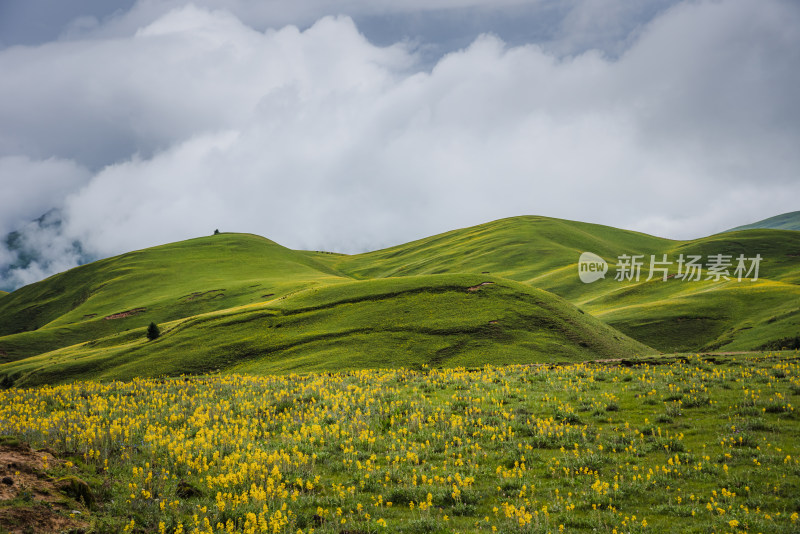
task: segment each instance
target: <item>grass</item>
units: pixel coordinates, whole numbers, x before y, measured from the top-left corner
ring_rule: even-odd
[[[655,352],[740,351],[780,348],[800,335],[800,235],[797,231],[753,230],[726,233],[690,241],[673,241],[599,225],[530,216],[510,218],[447,233],[386,249],[353,256],[288,249],[261,237],[244,234],[221,234],[139,251],[76,268],[0,297],[0,380],[29,384],[91,377],[124,378],[235,369],[265,373],[381,366],[472,365],[622,357]],[[612,280],[617,257],[622,254],[666,255],[674,261],[681,254],[706,256],[717,253],[763,257],[758,281],[684,282],[676,279],[626,282]],[[606,279],[584,285],[577,277],[577,258],[585,250],[606,258],[611,268]],[[144,329],[151,321],[163,328],[165,336],[151,343],[144,342]],[[488,281],[495,282],[468,293],[463,289]],[[600,329],[595,317],[613,329]],[[547,320],[544,314],[571,318]]]
[[[775,230],[754,230],[745,232],[722,234],[678,245],[665,252],[671,258],[677,258],[680,254],[693,255],[728,254],[735,258],[741,253],[749,257],[759,253],[763,259],[758,281],[743,280],[686,282],[674,280],[663,282],[654,280],[621,288],[581,303],[582,307],[616,328],[653,347],[666,352],[693,350],[755,350],[771,341],[800,333],[800,277],[800,258],[794,251],[800,250],[800,233]]]
[[[721,234],[691,241],[673,241],[603,226],[539,217],[516,217],[447,233],[380,251],[354,256],[338,256],[330,259],[330,264],[341,272],[360,278],[455,272],[484,272],[529,284],[557,294],[644,344],[665,352],[696,350],[756,350],[770,341],[800,334],[800,238],[797,231],[757,230]],[[759,254],[763,257],[758,281],[685,282],[674,279],[646,281],[651,254],[660,260],[664,253],[674,262],[681,255],[700,255],[704,259],[713,254],[744,255],[749,258]],[[577,259],[584,250],[594,252],[607,260],[610,269],[606,279],[588,285],[580,282],[577,276]],[[616,282],[613,278],[617,257],[623,254],[642,254],[648,263],[640,282]],[[669,274],[675,274],[677,266],[673,264]]]
[[[440,532],[568,532],[796,532],[800,526],[800,421],[796,409],[800,387],[800,352],[756,355],[659,357],[660,363],[575,364],[436,369],[385,369],[261,376],[235,374],[101,383],[97,381],[0,391],[0,437],[43,447],[60,457],[41,477],[75,477],[89,485],[91,506],[79,508],[90,532],[290,532],[313,529],[315,533]],[[308,295],[309,305],[326,302],[321,296]]]
[[[37,283],[26,286],[3,298],[0,307],[1,356],[7,360],[19,359],[64,346],[120,333],[153,321],[158,323],[280,297],[310,286],[333,283],[346,279],[304,254],[289,250],[261,237],[244,234],[221,234],[142,250],[79,267]],[[106,319],[129,311],[130,316]]]
[[[92,378],[111,379],[207,372],[224,369],[260,373],[287,372],[299,370],[338,371],[344,369],[437,366],[480,366],[490,361],[497,364],[528,363],[534,354],[543,362],[580,361],[593,358],[630,357],[654,352],[549,293],[504,279],[472,275],[431,275],[388,279],[346,282],[301,291],[288,298],[215,312],[163,324],[160,338],[148,342],[144,328],[5,364],[2,370],[20,386]]]

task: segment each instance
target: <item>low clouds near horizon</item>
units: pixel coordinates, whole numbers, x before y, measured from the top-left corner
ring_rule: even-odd
[[[292,248],[359,252],[508,216],[535,214],[607,224],[673,238],[697,237],[797,208],[800,191],[800,110],[795,92],[800,83],[800,8],[794,2],[736,0],[674,3],[636,25],[619,2],[580,2],[560,19],[558,35],[546,41],[513,44],[494,34],[479,35],[466,46],[430,60],[425,43],[406,38],[385,46],[372,43],[351,16],[296,15],[306,24],[270,27],[240,1],[191,3],[171,2],[167,11],[148,1],[102,21],[75,21],[61,40],[0,50],[0,172],[0,236],[20,229],[19,240],[39,259],[23,269],[7,270],[0,286],[16,287],[72,266],[83,257],[100,257],[222,230],[258,233]],[[0,247],[0,273],[19,253]],[[30,223],[53,208],[59,224]]]

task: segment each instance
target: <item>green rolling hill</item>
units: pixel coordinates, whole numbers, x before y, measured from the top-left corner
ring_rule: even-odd
[[[506,219],[466,229],[446,233],[388,249],[355,256],[330,257],[330,267],[358,278],[461,272],[484,272],[525,283],[557,294],[643,343],[665,352],[704,350],[751,350],[800,334],[800,234],[791,231],[755,230],[718,235],[686,242],[669,240],[604,226],[531,216]],[[661,261],[665,253],[674,263],[682,255],[700,255],[705,263],[709,255],[720,254],[750,258],[759,253],[762,258],[757,281],[682,281],[675,279],[646,281],[651,254]],[[606,260],[610,268],[607,278],[591,284],[582,284],[577,275],[577,262],[581,252],[591,251]],[[647,264],[639,283],[613,281],[614,266],[621,254],[642,255]],[[669,273],[675,274],[678,266],[673,264]]]
[[[592,358],[619,358],[651,353],[651,349],[631,339],[550,293],[504,279],[467,275],[430,275],[394,279],[358,281],[306,289],[284,298],[203,314],[162,324],[162,337],[147,342],[143,327],[5,364],[0,371],[27,385],[87,377],[107,379],[231,370],[242,372],[332,371],[344,369],[403,366],[407,367],[500,364],[508,363],[581,361]]]
[[[728,232],[751,229],[776,229],[800,231],[800,210],[779,215],[772,217],[746,225],[741,226],[728,230]]]
[[[85,265],[19,289],[0,300],[0,358],[8,361],[120,332],[153,321],[158,323],[281,296],[314,285],[328,284],[344,278],[307,255],[290,250],[264,238],[245,234],[223,234],[219,236],[200,238],[139,251]]]
[[[665,251],[669,258],[676,258],[681,254],[707,256],[724,253],[735,259],[740,253],[749,258],[758,254],[762,257],[758,280],[699,281],[661,280],[618,286],[605,294],[580,303],[585,309],[609,324],[662,351],[726,350],[735,351],[780,347],[780,339],[800,335],[800,234],[790,231],[768,230],[754,230],[729,234],[722,234],[679,244]]]
[[[245,234],[221,234],[147,249],[85,265],[0,297],[0,363],[0,376],[21,385],[80,378],[124,378],[214,371],[277,372],[371,367],[567,361],[635,356],[657,352],[777,348],[800,335],[800,232],[752,229],[683,242],[592,224],[529,216],[505,219],[355,256],[291,250],[264,238]],[[762,256],[758,280],[687,281],[675,278],[676,264],[669,266],[669,280],[645,280],[651,254],[660,260],[665,253],[674,263],[680,255]],[[606,259],[610,268],[606,278],[586,285],[578,277],[578,256],[588,250]],[[647,264],[639,282],[613,280],[618,256],[640,254]],[[162,337],[148,343],[143,332],[152,320],[162,326]]]
[[[533,216],[525,216],[504,219],[469,228],[454,231],[383,250],[352,256],[335,256],[325,259],[332,268],[359,279],[427,274],[470,272],[500,276],[554,292],[575,303],[608,292],[608,287],[599,283],[588,285],[581,283],[577,274],[577,261],[582,252],[591,251],[611,261],[621,254],[652,254],[672,247],[676,242],[643,234],[600,225]]]

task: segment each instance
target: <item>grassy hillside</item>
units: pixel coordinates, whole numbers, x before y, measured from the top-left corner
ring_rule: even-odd
[[[0,372],[25,385],[89,378],[107,379],[227,370],[254,372],[327,371],[359,368],[441,366],[475,366],[511,363],[581,361],[594,358],[628,357],[654,352],[550,293],[505,279],[472,275],[430,275],[344,283],[303,290],[288,297],[204,314],[163,324],[163,335],[155,341],[146,341],[144,327],[2,365]]]
[[[756,230],[722,234],[691,241],[674,241],[599,225],[538,217],[515,217],[431,237],[396,247],[354,256],[330,257],[329,264],[339,271],[358,278],[456,272],[488,273],[522,282],[553,292],[645,344],[666,352],[701,350],[751,350],[800,334],[800,233],[790,231]],[[677,262],[680,255],[701,255],[703,263],[714,254],[730,255],[734,259],[743,253],[747,259],[759,253],[762,258],[758,281],[705,281],[683,281],[673,278],[663,281],[659,278],[647,281],[651,254],[661,261],[665,253],[669,261]],[[596,253],[609,263],[607,278],[585,285],[578,279],[578,257],[585,251]],[[622,254],[643,255],[646,263],[639,281],[614,281],[617,259]],[[678,270],[674,262],[668,273],[673,276]]]
[[[772,217],[746,225],[741,226],[728,230],[728,232],[751,229],[767,229],[800,230],[800,211],[795,211]]]
[[[653,253],[670,246],[674,241],[600,225],[534,216],[524,216],[504,219],[464,229],[453,231],[383,250],[352,256],[335,256],[330,259],[331,267],[360,279],[380,277],[459,272],[485,272],[542,287],[552,278],[558,278],[560,271],[569,270],[571,281],[563,285],[574,286],[577,259],[581,252],[591,251],[604,257],[614,257],[622,253]]]
[[[8,361],[88,340],[126,331],[154,321],[159,323],[244,304],[277,298],[309,286],[332,283],[346,279],[307,255],[290,250],[262,237],[244,234],[220,234],[152,248],[88,264],[24,287],[3,298],[0,305],[0,357]]]
[[[783,339],[800,335],[800,234],[788,231],[768,230],[754,230],[729,234],[721,234],[698,240],[678,244],[665,251],[669,258],[677,259],[680,254],[707,257],[714,254],[727,254],[735,258],[740,254],[750,257],[760,254],[762,259],[758,281],[732,279],[716,282],[712,280],[684,281],[673,278],[665,282],[659,279],[628,284],[601,281],[612,289],[603,295],[579,303],[586,310],[633,337],[663,351],[710,350],[749,350],[772,346]]]
[[[142,250],[80,267],[0,297],[0,362],[0,375],[36,382],[82,377],[110,378],[234,369],[244,371],[330,370],[361,367],[437,365],[459,365],[603,358],[661,351],[777,349],[800,340],[800,232],[750,229],[691,241],[674,241],[599,225],[530,216],[505,219],[428,238],[392,248],[353,256],[291,250],[254,235],[223,234]],[[758,280],[682,280],[675,277],[678,257],[696,255],[704,262],[714,254],[762,256]],[[606,278],[587,285],[579,280],[577,262],[582,251],[597,254],[610,264]],[[641,255],[645,264],[639,281],[614,280],[619,255]],[[668,280],[647,280],[650,256],[672,260]],[[143,330],[152,320],[162,326],[164,337],[147,343]]]

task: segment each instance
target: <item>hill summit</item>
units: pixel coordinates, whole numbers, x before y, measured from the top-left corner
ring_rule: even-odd
[[[0,375],[13,384],[60,382],[80,378],[122,378],[216,371],[277,372],[406,366],[478,366],[487,364],[551,362],[630,357],[664,351],[707,350],[748,350],[779,345],[796,336],[800,319],[800,233],[776,230],[752,230],[681,242],[599,225],[532,216],[500,220],[365,254],[347,255],[292,250],[256,235],[224,233],[146,249],[84,265],[0,297]],[[616,279],[612,274],[592,284],[582,283],[577,272],[579,255],[588,251],[618,270],[620,258],[712,257],[716,254],[764,258],[757,280],[717,279],[679,280],[674,261],[661,278]],[[150,342],[144,332],[152,321],[160,326],[161,336]]]

